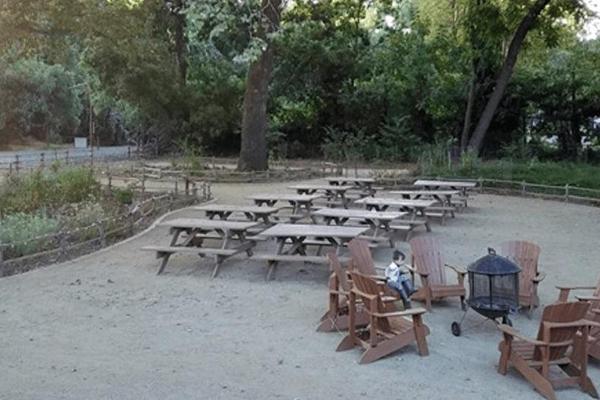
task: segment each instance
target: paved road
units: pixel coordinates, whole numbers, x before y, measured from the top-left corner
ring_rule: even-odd
[[[42,161],[50,163],[56,160],[73,162],[74,163],[81,163],[88,162],[92,151],[88,148],[76,148],[72,147],[70,148],[39,150],[1,151],[0,152],[0,168],[9,168],[10,164],[15,162],[18,155],[20,167],[29,168],[38,166]],[[94,147],[93,152],[94,160],[104,161],[109,160],[124,159],[128,157],[130,148],[132,153],[136,150],[134,146],[105,146],[103,147]]]

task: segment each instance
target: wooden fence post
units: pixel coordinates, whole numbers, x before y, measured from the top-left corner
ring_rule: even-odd
[[[566,184],[565,187],[565,202],[569,202],[569,194],[570,190],[568,189],[570,189],[569,184]]]
[[[523,181],[521,183],[521,191],[523,197],[526,193],[526,183],[527,182]]]
[[[104,226],[103,221],[98,221],[96,224],[98,231],[100,241],[100,245],[102,248],[106,247],[106,231]]]
[[[19,155],[15,155],[15,171],[17,175],[19,173],[20,163]]]
[[[174,193],[176,197],[178,194],[178,181],[176,176],[174,183]]]
[[[189,188],[190,182],[188,177],[186,175],[185,177],[185,195],[188,196],[189,194]]]
[[[45,154],[46,153],[42,152],[40,154],[40,169],[44,170],[45,158]]]
[[[67,150],[69,149],[65,150],[65,164],[68,165],[69,165],[69,150]]]
[[[3,246],[0,246],[0,277],[6,276],[5,275],[4,259],[3,254]]]

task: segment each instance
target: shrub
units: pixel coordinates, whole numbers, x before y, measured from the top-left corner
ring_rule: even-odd
[[[60,228],[59,221],[40,214],[34,214],[16,213],[5,217],[0,222],[0,243],[10,245],[7,249],[5,254],[7,258],[12,258],[30,254],[47,249],[52,244],[52,239],[31,240],[38,237],[58,232]]]
[[[128,205],[132,204],[133,200],[134,194],[133,190],[130,188],[114,188],[112,192],[114,197],[118,203],[124,205]]]
[[[66,203],[75,203],[96,198],[100,192],[100,184],[95,178],[91,170],[84,168],[72,168],[54,172],[44,173],[39,170],[26,175],[10,176],[0,187],[0,216],[16,212],[33,212],[45,208],[55,208]]]

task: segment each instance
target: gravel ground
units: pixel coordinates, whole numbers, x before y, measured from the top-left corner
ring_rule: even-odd
[[[506,378],[496,373],[500,335],[492,323],[469,311],[461,338],[452,337],[448,325],[462,316],[457,299],[439,304],[424,317],[432,332],[428,339],[430,356],[421,359],[412,345],[390,357],[368,365],[357,365],[360,351],[334,352],[342,333],[316,333],[315,327],[327,304],[327,268],[308,264],[280,265],[274,281],[265,282],[266,265],[241,259],[225,263],[217,279],[210,280],[210,262],[183,255],[173,257],[163,276],[156,277],[157,261],[152,254],[138,251],[142,245],[166,242],[167,231],[158,227],[137,238],[83,258],[0,280],[0,399],[348,399],[381,398],[442,399],[541,398],[526,381],[513,372]],[[594,284],[598,278],[600,224],[598,208],[531,199],[479,195],[471,201],[471,207],[445,226],[433,225],[433,234],[443,239],[449,263],[465,264],[485,254],[486,248],[517,237],[540,243],[542,248],[541,267],[549,275],[540,287],[542,303],[549,304],[557,298],[556,284]],[[215,185],[214,191],[221,202],[241,202],[251,192],[282,191],[286,184],[261,184],[253,185]],[[537,310],[530,321],[525,315],[514,316],[515,327],[534,336],[541,311]],[[585,399],[583,393],[572,389],[560,391],[560,399]],[[593,363],[589,370],[593,381],[600,385],[600,363]],[[382,263],[389,261],[390,249],[377,249],[374,256]],[[178,215],[198,215],[185,209]]]

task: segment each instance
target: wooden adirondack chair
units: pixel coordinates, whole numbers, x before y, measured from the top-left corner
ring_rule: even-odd
[[[586,316],[586,319],[599,323],[600,323],[600,279],[595,286],[557,286],[560,292],[559,293],[558,303],[569,302],[569,296],[572,291],[582,291],[580,290],[592,291],[592,295],[576,295],[575,298],[580,301],[590,302],[590,307]],[[600,360],[600,328],[596,327],[591,327],[589,334],[589,343],[588,354],[595,359]]]
[[[399,294],[385,285],[385,278],[382,273],[386,268],[382,268],[376,267],[367,241],[360,239],[353,239],[347,244],[352,258],[351,265],[352,268],[357,270],[362,274],[370,277],[382,283],[382,291],[388,296],[400,299]],[[410,268],[411,276],[414,283],[414,271]]]
[[[525,241],[509,241],[501,244],[501,255],[516,263],[522,270],[519,276],[519,304],[528,309],[528,314],[530,317],[532,309],[539,306],[539,298],[537,293],[537,289],[540,282],[545,278],[545,274],[538,270],[538,261],[540,253],[540,247],[533,243]]]
[[[499,345],[500,357],[498,372],[505,375],[510,364],[534,386],[537,391],[549,400],[556,400],[555,388],[565,386],[577,386],[594,398],[598,398],[598,394],[593,384],[587,375],[587,340],[590,327],[597,324],[584,319],[589,307],[586,302],[572,302],[547,306],[543,312],[537,339],[529,338],[520,334],[514,329],[506,324],[497,326],[502,331],[504,339]],[[567,374],[557,377],[551,369],[557,366]]]
[[[349,297],[351,289],[351,283],[347,273],[343,268],[335,252],[333,250],[327,254],[332,271],[329,281],[329,309],[323,316],[320,321],[317,331],[324,332],[329,332],[339,330],[348,330],[349,326]],[[356,327],[365,326],[369,323],[369,317],[362,306],[357,305],[356,315],[354,323]]]
[[[440,243],[436,238],[429,236],[422,236],[410,240],[411,254],[411,264],[415,271],[419,276],[421,281],[421,286],[412,298],[416,300],[425,302],[427,310],[431,310],[431,302],[449,297],[460,297],[462,310],[466,310],[465,305],[466,290],[464,284],[464,278],[467,272],[461,268],[445,264],[442,256]],[[450,268],[457,273],[457,284],[449,284],[447,281],[444,267]]]
[[[365,350],[359,362],[361,364],[373,362],[398,350],[416,341],[419,354],[423,356],[428,355],[426,337],[429,333],[429,329],[423,322],[422,316],[427,310],[420,308],[416,308],[403,311],[387,312],[377,281],[356,271],[350,272],[353,283],[349,298],[349,333],[338,345],[337,351],[343,351],[351,349],[357,346],[363,347]],[[355,322],[357,306],[359,301],[363,304],[369,317],[369,328],[362,329],[352,328],[356,326]]]

